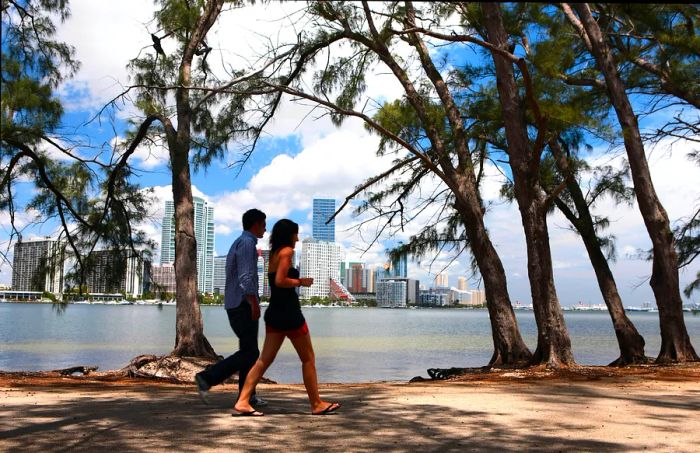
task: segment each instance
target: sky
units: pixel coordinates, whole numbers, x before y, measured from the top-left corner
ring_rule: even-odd
[[[300,238],[311,236],[311,209],[313,197],[336,198],[339,205],[359,183],[389,168],[396,155],[377,156],[378,137],[367,132],[359,119],[348,119],[338,128],[319,112],[286,98],[251,160],[241,169],[230,166],[239,157],[233,147],[226,158],[192,175],[193,192],[215,208],[215,254],[224,255],[241,230],[240,221],[243,211],[256,206],[268,215],[268,229],[278,219],[287,217],[301,224]],[[92,153],[122,138],[127,127],[125,120],[139,113],[127,103],[118,110],[85,124],[129,83],[128,61],[141,52],[152,52],[150,33],[158,33],[152,20],[153,2],[137,0],[110,1],[72,0],[70,18],[58,27],[58,38],[74,46],[81,68],[74,78],[59,88],[59,93],[65,107],[65,130],[74,132],[93,145]],[[285,18],[303,5],[292,2],[282,6],[268,3],[224,12],[206,41],[214,49],[209,60],[215,68],[223,62],[240,66],[260,55],[266,42],[288,42],[305,24]],[[605,199],[596,208],[596,214],[610,216],[611,224],[607,232],[617,237],[618,260],[611,265],[625,306],[637,306],[655,300],[648,284],[651,262],[637,258],[638,251],[650,249],[651,245],[636,205],[619,206]],[[488,166],[482,195],[489,207],[485,221],[506,270],[511,300],[531,304],[524,237],[517,207],[498,198],[503,176],[494,166]],[[686,156],[694,147],[685,141],[647,149],[653,182],[672,223],[690,215],[700,201],[700,169],[688,161]],[[562,306],[603,303],[583,244],[558,212],[548,219],[556,286]],[[370,265],[381,265],[387,261],[385,250],[397,242],[405,240],[434,218],[435,211],[426,211],[404,229],[383,235],[372,244],[378,225],[375,221],[360,225],[364,218],[353,217],[350,207],[341,212],[336,221],[336,239],[342,244],[346,261],[362,261]],[[159,244],[163,202],[172,196],[166,149],[141,147],[136,154],[133,165],[141,170],[137,183],[154,189],[155,199],[150,212],[150,221],[139,226]],[[429,287],[436,273],[448,271],[450,284],[455,287],[459,276],[470,277],[470,288],[484,287],[477,276],[472,276],[467,255],[457,259],[446,253],[418,262],[409,261],[409,275]],[[368,76],[366,97],[376,102],[395,100],[402,95],[401,87],[381,66]],[[586,156],[590,162],[621,166],[623,149],[612,153],[602,144]],[[54,235],[55,225],[45,224],[27,228],[25,238]],[[681,286],[685,286],[700,269],[700,262],[681,270]],[[5,262],[0,269],[0,284],[10,284],[12,271]],[[0,243],[5,249],[8,238],[7,219],[0,220]],[[20,199],[31,196],[31,183],[20,186]],[[29,223],[34,213],[22,213],[19,222]],[[426,188],[438,187],[437,181],[426,181]]]

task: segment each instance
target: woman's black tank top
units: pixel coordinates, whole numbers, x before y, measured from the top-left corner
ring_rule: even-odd
[[[294,288],[281,288],[275,285],[275,271],[268,274],[271,293],[269,305],[265,312],[264,319],[266,324],[278,330],[293,330],[302,327],[305,322],[301,309],[297,292]],[[288,275],[289,278],[299,278],[299,274],[298,270],[294,268],[289,268]]]

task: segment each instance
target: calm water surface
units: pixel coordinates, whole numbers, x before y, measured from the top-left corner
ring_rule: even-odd
[[[488,313],[484,310],[428,309],[409,310],[326,308],[303,308],[310,329],[317,358],[318,375],[321,382],[354,382],[406,380],[418,375],[427,376],[426,369],[436,367],[468,367],[485,365],[493,352]],[[175,307],[139,305],[67,305],[64,312],[49,304],[22,304],[0,303],[0,370],[48,370],[80,365],[98,365],[100,370],[119,369],[139,354],[165,354],[173,348],[175,335]],[[572,341],[574,356],[579,364],[604,365],[617,358],[617,345],[608,312],[564,312]],[[237,349],[237,342],[230,328],[223,306],[203,306],[202,310],[206,336],[219,355],[229,355]],[[281,383],[301,383],[300,364],[291,345],[287,340],[266,376]],[[656,356],[660,348],[658,313],[627,313],[645,339],[647,356]],[[517,316],[525,341],[533,351],[536,344],[536,327],[533,312],[518,311]],[[700,317],[685,313],[686,325],[696,350],[700,349]],[[264,335],[261,328],[260,347]]]

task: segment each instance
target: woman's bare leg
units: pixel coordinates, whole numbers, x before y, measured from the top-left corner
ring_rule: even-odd
[[[253,407],[250,405],[249,400],[253,391],[265,372],[273,362],[285,338],[284,334],[274,333],[266,333],[263,348],[257,361],[248,373],[243,388],[240,393],[237,401],[234,406],[235,411],[242,413],[252,411]]]
[[[334,404],[322,400],[319,394],[317,374],[315,364],[315,356],[312,345],[310,334],[307,334],[291,338],[290,339],[302,363],[302,369],[303,379],[307,392],[312,413],[320,412],[329,407],[329,405]]]

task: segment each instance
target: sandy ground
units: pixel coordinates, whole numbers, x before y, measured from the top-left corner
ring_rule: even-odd
[[[610,368],[562,374],[503,372],[497,375],[483,373],[447,381],[402,384],[388,383],[347,385],[323,384],[321,393],[326,399],[342,401],[343,407],[338,413],[326,416],[310,416],[303,385],[261,385],[258,392],[270,401],[263,418],[246,418],[230,416],[235,385],[215,387],[210,395],[211,405],[205,406],[200,401],[193,386],[157,383],[141,380],[100,381],[88,378],[30,377],[0,372],[0,451],[268,451],[276,448],[285,451],[596,451],[635,451],[700,452],[700,364],[677,368],[671,373],[655,370],[647,372],[609,372]]]

